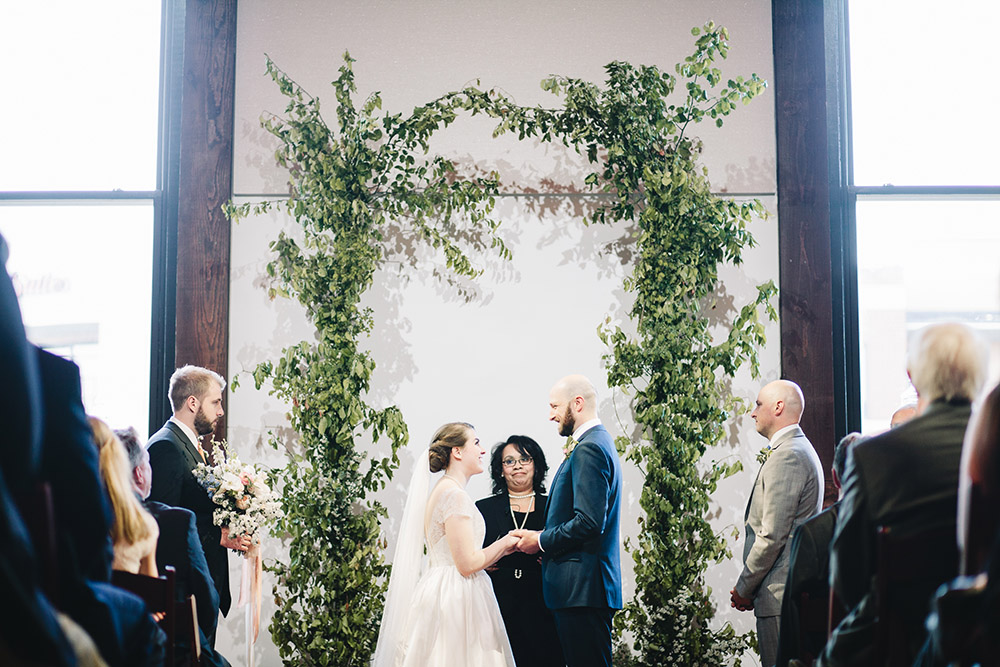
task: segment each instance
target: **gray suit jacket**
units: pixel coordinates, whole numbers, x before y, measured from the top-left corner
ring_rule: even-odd
[[[820,461],[813,447],[798,426],[781,436],[772,448],[770,455],[760,469],[745,513],[746,539],[744,549],[744,567],[735,588],[740,595],[753,600],[755,616],[779,616],[789,565],[789,551],[785,547],[793,530],[822,509],[824,478]]]

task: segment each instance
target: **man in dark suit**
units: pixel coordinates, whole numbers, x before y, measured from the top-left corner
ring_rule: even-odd
[[[611,665],[611,630],[614,611],[622,608],[619,531],[622,479],[619,458],[611,437],[597,416],[597,394],[593,385],[585,376],[573,375],[562,379],[550,391],[550,420],[557,423],[560,435],[569,437],[567,455],[552,481],[544,531],[515,531],[522,536],[518,549],[526,553],[543,552],[543,593],[546,604],[553,612],[566,663],[570,667]]]
[[[840,503],[837,502],[799,526],[793,533],[790,545],[789,567],[781,607],[777,665],[786,665],[793,658],[811,661],[819,654],[827,640],[827,623],[823,623],[821,628],[803,631],[799,622],[801,597],[805,594],[818,605],[829,613],[829,551]],[[853,432],[843,437],[836,447],[831,470],[833,485],[840,490],[848,449],[863,438],[859,432]]]
[[[758,433],[768,439],[768,445],[748,502],[745,517],[744,567],[731,593],[731,605],[742,611],[754,610],[758,636],[758,645],[763,667],[772,667],[776,663],[781,605],[788,568],[788,551],[785,547],[793,529],[819,512],[822,506],[824,478],[820,461],[813,447],[798,424],[805,404],[801,390],[794,382],[778,380],[765,385],[760,391],[752,414]]]
[[[126,449],[131,467],[133,488],[157,522],[159,530],[155,560],[160,566],[169,565],[175,568],[175,599],[182,602],[189,594],[195,597],[202,652],[201,663],[204,667],[226,667],[229,663],[214,650],[219,610],[219,600],[207,564],[197,530],[195,516],[191,511],[148,500],[152,478],[148,452],[143,446],[135,429],[131,427],[114,431]],[[187,658],[191,649],[179,636],[175,655],[179,663]]]
[[[200,463],[207,462],[200,438],[214,432],[218,420],[223,416],[222,393],[226,382],[217,373],[197,366],[188,365],[176,370],[171,377],[168,394],[174,414],[161,429],[151,436],[147,445],[152,473],[151,491],[148,499],[170,506],[186,508],[195,514],[198,532],[207,562],[219,599],[219,608],[223,615],[227,614],[231,604],[227,548],[245,550],[249,549],[249,538],[243,536],[229,537],[228,532],[213,524],[214,504],[206,490],[199,484],[192,471]]]
[[[876,547],[878,526],[888,526],[898,533],[935,527],[950,528],[955,535],[959,468],[963,439],[971,411],[971,403],[983,384],[985,369],[985,352],[970,329],[960,324],[940,324],[924,328],[909,351],[908,372],[919,397],[917,417],[885,433],[854,446],[848,457],[844,477],[844,493],[831,548],[831,584],[849,612],[834,632],[816,664],[861,666],[874,664],[878,569]],[[930,598],[937,586],[957,573],[957,548],[955,540],[926,544],[927,555],[940,557],[943,569],[908,587],[899,609],[905,623],[909,654],[898,664],[910,664],[926,636],[923,621],[928,611]]]

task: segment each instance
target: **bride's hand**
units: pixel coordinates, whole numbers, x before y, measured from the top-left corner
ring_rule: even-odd
[[[503,546],[503,554],[507,555],[514,552],[521,538],[511,533],[509,533],[501,539]]]

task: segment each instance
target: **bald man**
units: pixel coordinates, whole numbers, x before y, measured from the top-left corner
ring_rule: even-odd
[[[821,510],[824,490],[824,477],[820,461],[813,447],[799,426],[805,403],[801,390],[795,383],[779,379],[764,386],[758,394],[751,416],[755,421],[757,431],[769,441],[764,451],[765,459],[760,468],[745,513],[746,539],[744,547],[744,568],[731,594],[732,606],[742,611],[754,610],[757,623],[758,645],[763,667],[771,667],[776,664],[781,606],[789,565],[789,551],[785,547],[793,530]]]
[[[909,421],[918,415],[918,405],[915,403],[911,403],[899,407],[892,415],[890,421],[890,428],[895,428]]]
[[[557,423],[559,435],[569,437],[565,457],[551,483],[543,531],[514,531],[522,537],[517,549],[529,554],[542,551],[543,593],[546,604],[553,612],[567,667],[611,667],[612,619],[615,610],[622,608],[619,531],[622,479],[619,458],[610,435],[597,416],[597,394],[593,385],[585,376],[573,375],[562,379],[549,391],[550,420]]]

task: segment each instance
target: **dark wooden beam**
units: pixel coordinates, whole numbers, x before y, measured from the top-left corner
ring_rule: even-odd
[[[831,259],[835,239],[839,248],[840,221],[831,215],[841,202],[841,189],[830,184],[840,180],[840,91],[837,79],[841,47],[836,0],[774,0],[772,4],[776,123],[782,376],[801,385],[807,405],[801,424],[819,454],[828,475],[839,430],[839,390],[835,367],[843,362],[842,339],[843,319],[834,299],[840,272]]]
[[[179,366],[190,363],[211,369],[227,377],[229,304],[230,226],[220,207],[232,197],[236,27],[237,5],[235,0],[186,0],[182,97],[177,235],[175,364]],[[218,437],[225,437],[225,423],[221,422],[217,431]]]

